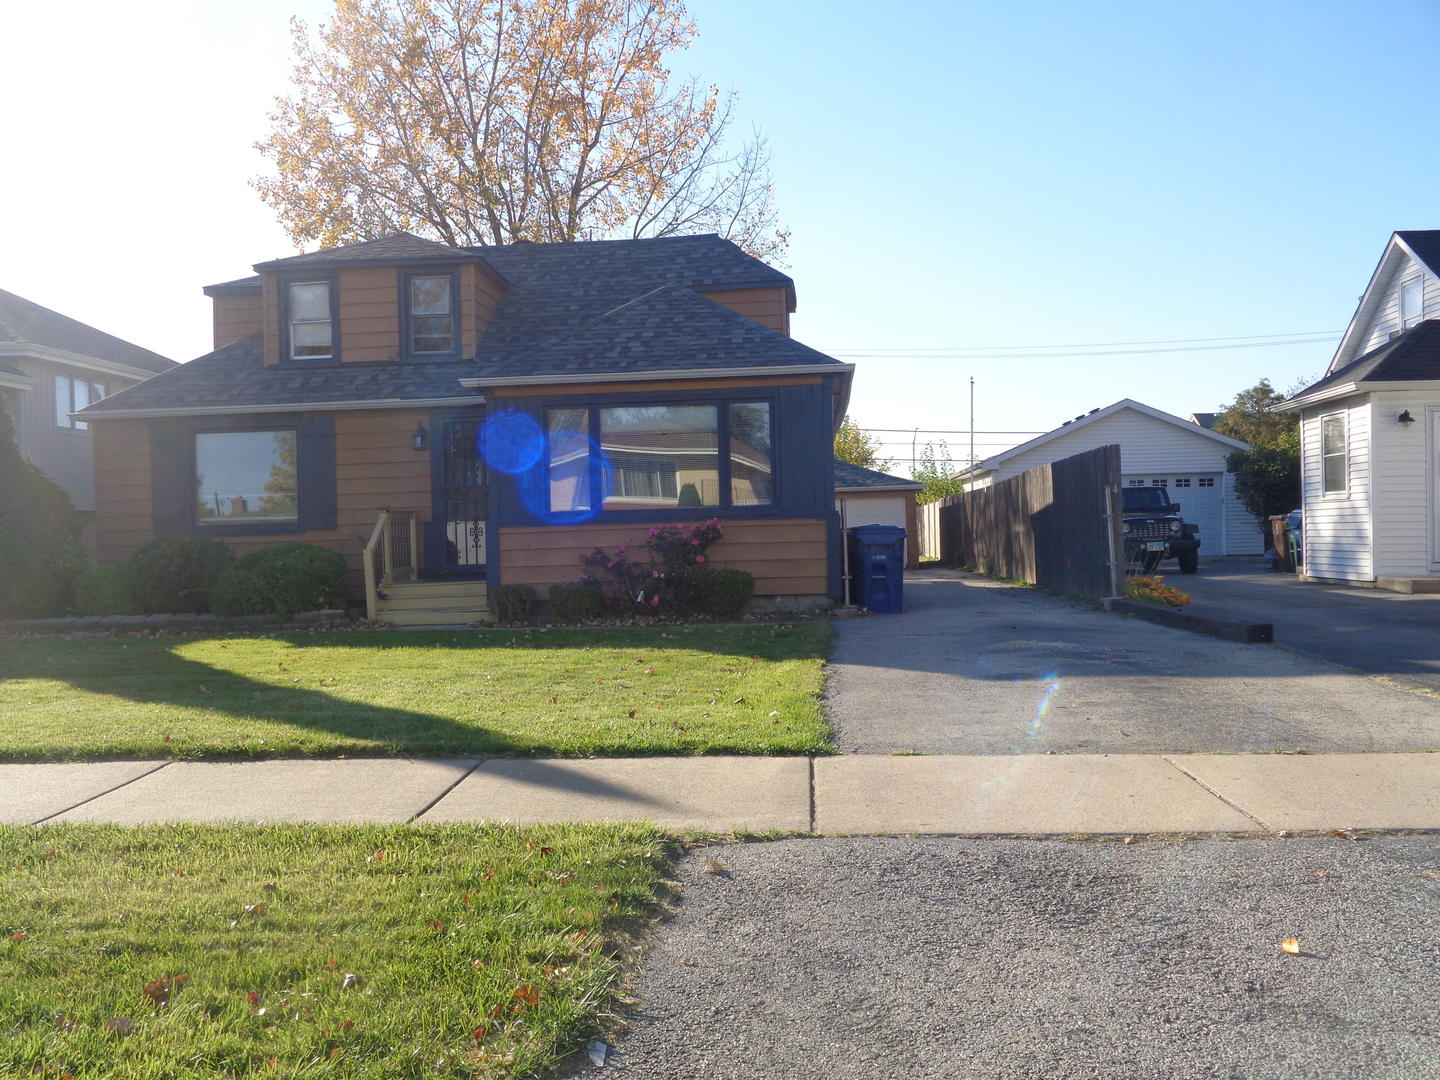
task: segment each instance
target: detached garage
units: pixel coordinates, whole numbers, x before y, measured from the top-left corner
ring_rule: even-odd
[[[1114,404],[1068,421],[1054,430],[986,460],[959,475],[970,484],[980,488],[1035,467],[1108,444],[1121,446],[1122,485],[1169,488],[1185,522],[1197,525],[1202,556],[1262,554],[1265,546],[1261,523],[1234,497],[1233,478],[1225,470],[1225,458],[1234,450],[1248,448],[1246,444],[1195,423],[1126,398]]]
[[[834,466],[836,498],[836,509],[846,527],[869,524],[891,525],[905,528],[907,535],[906,564],[911,569],[919,566],[916,495],[924,486],[920,483],[837,460]]]

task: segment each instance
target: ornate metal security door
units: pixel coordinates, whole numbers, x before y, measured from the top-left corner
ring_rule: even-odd
[[[436,567],[446,574],[477,574],[483,572],[486,562],[486,534],[488,511],[488,479],[486,467],[478,448],[479,418],[448,418],[441,422],[438,443],[439,516],[443,525],[443,567]]]

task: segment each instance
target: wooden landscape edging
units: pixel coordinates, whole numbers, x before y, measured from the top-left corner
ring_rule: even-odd
[[[1243,643],[1270,643],[1274,641],[1273,624],[1244,622],[1185,612],[1181,609],[1158,605],[1147,601],[1137,601],[1115,598],[1106,601],[1107,610],[1173,628]]]
[[[1123,566],[1123,543],[1120,530],[1120,446],[1112,444],[1031,469],[1016,476],[942,500],[939,507],[941,561],[1007,579],[1027,582],[1060,593],[1098,599],[1114,596]]]

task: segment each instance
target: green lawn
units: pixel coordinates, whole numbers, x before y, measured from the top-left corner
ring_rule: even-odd
[[[611,1025],[621,969],[613,957],[649,914],[666,869],[664,837],[642,825],[505,827],[55,826],[0,830],[0,1075],[46,1080],[177,1077],[505,1077],[533,1075]]]
[[[826,620],[782,625],[561,630],[311,632],[245,637],[41,637],[0,641],[0,760],[16,762],[114,758],[208,758],[409,754],[426,756],[703,754],[708,753],[805,754],[832,749],[819,702],[832,630]]]

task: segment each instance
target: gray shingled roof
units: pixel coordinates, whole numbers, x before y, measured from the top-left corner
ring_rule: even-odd
[[[1419,323],[1392,340],[1353,361],[1293,396],[1298,398],[1328,389],[1333,386],[1359,382],[1383,382],[1440,380],[1440,320],[1430,319]]]
[[[1433,273],[1440,277],[1440,230],[1411,230],[1409,231],[1397,231],[1397,235]]]
[[[404,234],[315,254],[317,260],[393,262],[461,255],[482,262],[507,284],[474,358],[458,361],[263,367],[258,336],[193,361],[161,379],[115,395],[89,407],[95,413],[139,409],[285,405],[324,401],[420,399],[464,396],[459,379],[555,374],[650,372],[665,370],[842,364],[703,297],[697,291],[760,287],[792,287],[791,279],[714,234],[655,239],[454,249]],[[255,276],[207,287],[209,292],[244,292],[259,287]],[[309,255],[256,266],[306,266]]]
[[[842,363],[686,288],[667,284],[614,309],[580,329],[503,362],[484,366],[483,378],[503,378],[545,375],[586,375],[606,373],[836,364]]]
[[[378,239],[254,264],[256,270],[270,269],[289,270],[363,262],[438,261],[475,261],[477,256],[469,249],[452,247],[422,238],[406,232],[402,232]]]
[[[90,407],[96,411],[162,409],[181,403],[188,408],[204,408],[278,406],[352,401],[429,400],[470,396],[471,392],[458,385],[459,367],[455,362],[355,363],[324,367],[265,367],[261,334],[256,334],[123,391]]]
[[[834,469],[836,490],[889,489],[920,490],[924,485],[916,481],[869,469],[836,459]]]
[[[157,373],[176,367],[175,362],[155,353],[8,292],[0,289],[0,342],[33,344]]]

